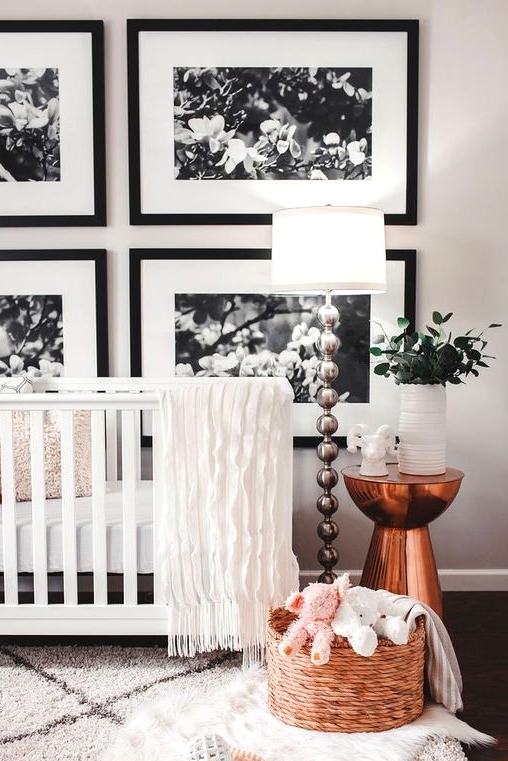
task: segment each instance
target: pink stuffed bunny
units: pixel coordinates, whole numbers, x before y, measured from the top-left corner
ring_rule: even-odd
[[[332,584],[318,583],[309,584],[302,592],[296,592],[289,596],[286,602],[286,608],[291,612],[298,614],[298,619],[291,623],[279,645],[279,653],[285,657],[291,657],[301,649],[309,640],[312,644],[310,657],[313,664],[318,665],[324,665],[329,661],[331,644],[335,636],[331,624],[340,602],[339,579]]]

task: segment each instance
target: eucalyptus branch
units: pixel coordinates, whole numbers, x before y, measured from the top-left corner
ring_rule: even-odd
[[[482,354],[488,342],[482,338],[485,330],[501,326],[494,322],[476,336],[471,329],[464,335],[453,338],[451,332],[447,336],[441,326],[453,316],[451,312],[444,316],[435,310],[432,316],[433,325],[427,325],[427,333],[409,331],[409,320],[404,317],[398,318],[397,323],[402,332],[395,336],[389,337],[381,323],[374,322],[381,327],[382,334],[374,339],[375,345],[370,348],[370,354],[379,359],[384,358],[374,369],[375,374],[394,378],[396,384],[458,384],[463,383],[462,377],[470,375],[479,376],[479,368],[488,368],[485,359],[495,359],[490,355]]]

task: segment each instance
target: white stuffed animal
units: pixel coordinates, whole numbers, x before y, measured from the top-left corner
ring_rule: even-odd
[[[377,646],[379,636],[389,639],[396,644],[406,644],[409,636],[409,630],[407,622],[400,616],[394,616],[386,613],[387,608],[383,596],[376,591],[363,586],[350,587],[349,574],[344,574],[337,582],[340,595],[340,603],[332,623],[332,628],[335,634],[346,638],[355,652],[363,656],[372,656]]]

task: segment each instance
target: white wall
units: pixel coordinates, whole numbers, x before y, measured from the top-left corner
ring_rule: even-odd
[[[417,318],[423,323],[434,309],[455,312],[455,329],[479,328],[493,321],[504,323],[505,328],[492,333],[491,348],[498,358],[478,379],[448,392],[448,433],[449,463],[467,474],[455,503],[431,528],[435,552],[444,588],[508,588],[508,500],[503,479],[507,470],[506,446],[502,446],[508,427],[508,399],[503,381],[508,371],[508,312],[507,305],[508,255],[504,225],[508,211],[506,130],[508,122],[508,57],[505,46],[508,35],[508,2],[502,0],[313,0],[238,2],[195,0],[72,0],[19,0],[14,4],[2,4],[1,16],[5,19],[96,18],[105,19],[107,128],[108,228],[1,229],[0,248],[53,248],[107,247],[109,254],[109,321],[111,374],[129,374],[128,247],[270,246],[270,227],[209,226],[128,227],[127,107],[125,19],[138,17],[243,18],[417,18],[421,20],[419,178],[419,225],[387,228],[387,246],[418,249]],[[317,522],[315,475],[318,463],[312,451],[300,450],[295,453],[295,541],[302,569],[317,569],[315,555],[319,542],[313,539]],[[372,527],[340,488],[340,568],[361,569]],[[339,468],[353,461],[350,455],[340,453]]]

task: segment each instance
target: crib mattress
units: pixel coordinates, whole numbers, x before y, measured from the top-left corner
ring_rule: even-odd
[[[137,566],[138,573],[153,573],[153,542],[152,523],[153,505],[152,501],[153,489],[153,481],[142,480],[136,483]],[[106,485],[107,564],[107,570],[111,573],[121,573],[123,569],[122,490],[122,481],[109,481]],[[79,572],[89,572],[93,570],[92,523],[92,497],[80,497],[75,500],[77,551],[77,567]],[[63,572],[62,511],[62,499],[46,500],[48,572]],[[32,502],[21,502],[16,504],[18,572],[33,572],[33,534],[31,520]],[[4,571],[3,560],[3,534],[2,513],[0,508],[0,571]]]

